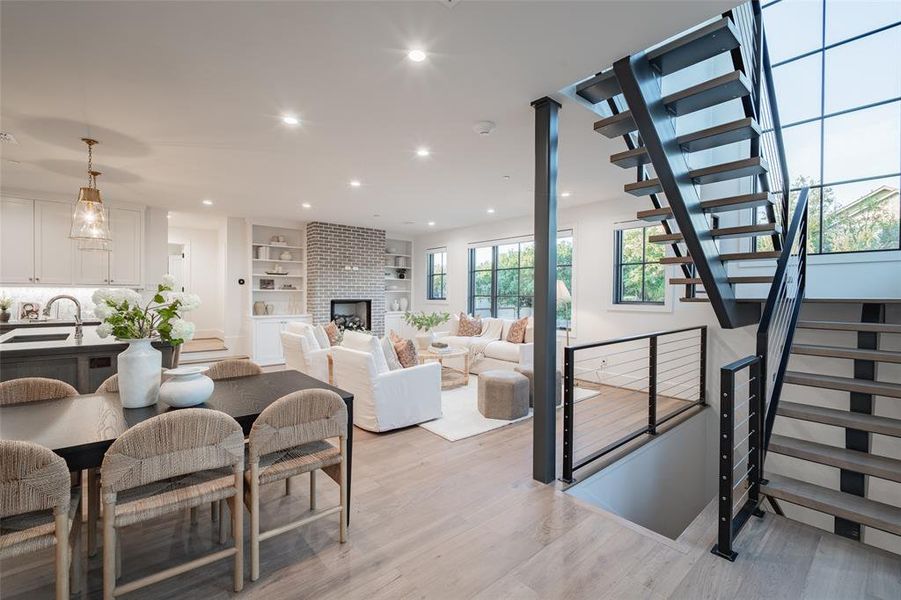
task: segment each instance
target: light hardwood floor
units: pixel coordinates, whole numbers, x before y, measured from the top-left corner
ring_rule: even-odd
[[[531,421],[525,421],[453,444],[419,427],[378,435],[356,430],[352,516],[348,544],[339,546],[337,519],[328,519],[262,543],[262,579],[247,583],[238,597],[260,599],[385,599],[408,598],[462,599],[743,598],[901,598],[901,559],[769,514],[763,520],[753,519],[737,539],[738,560],[732,564],[709,553],[716,532],[713,504],[675,542],[569,497],[556,485],[540,485],[531,479]],[[194,526],[184,514],[123,530],[123,573],[126,581],[217,547],[215,529],[205,508]],[[621,392],[577,404],[577,452],[585,452],[621,437],[646,420],[645,399]],[[137,599],[212,599],[233,597],[230,561],[223,561],[126,596]],[[0,592],[4,600],[32,600],[53,596],[52,551],[3,562]],[[284,496],[284,486],[273,485],[264,490],[264,528],[307,510],[309,489],[302,477],[290,498]],[[100,557],[90,559],[86,598],[100,598]],[[320,477],[319,507],[326,506],[337,499],[337,488],[326,477]],[[660,414],[677,407],[679,401],[663,401]]]

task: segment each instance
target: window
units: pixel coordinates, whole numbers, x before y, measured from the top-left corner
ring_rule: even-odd
[[[650,242],[648,237],[664,233],[660,225],[620,229],[615,232],[615,288],[614,303],[619,304],[664,304],[666,287],[664,266],[658,262],[664,255],[664,245]]]
[[[521,318],[532,314],[534,294],[534,242],[530,240],[491,243],[470,249],[469,310],[473,315],[511,319]],[[557,237],[557,278],[567,286],[567,290],[572,290],[572,271],[573,239],[571,231],[560,231]],[[557,316],[558,328],[564,328],[569,325],[572,317],[572,302],[558,299]]]
[[[430,300],[446,300],[446,285],[447,257],[446,248],[427,250],[428,263],[427,266],[428,271],[427,276],[427,298]]]
[[[770,54],[794,200],[800,187],[810,186],[808,252],[829,253],[901,249],[901,81],[901,2],[870,0],[779,0],[764,4],[763,15]],[[758,248],[768,247],[769,239],[759,239]],[[765,132],[765,143],[772,143],[773,132]]]

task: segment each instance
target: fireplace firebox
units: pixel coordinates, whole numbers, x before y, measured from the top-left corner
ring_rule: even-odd
[[[371,329],[371,300],[363,299],[334,299],[330,301],[330,316],[340,330],[344,330],[367,331]]]

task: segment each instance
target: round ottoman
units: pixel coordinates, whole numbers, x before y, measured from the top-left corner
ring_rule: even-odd
[[[522,367],[518,366],[514,369],[528,378],[529,382],[529,388],[530,392],[529,397],[529,403],[530,407],[534,407],[534,370],[530,367]],[[559,408],[563,403],[563,398],[562,394],[563,382],[562,372],[558,370],[556,372],[556,404]]]
[[[481,414],[487,418],[508,420],[512,420],[527,416],[529,412],[529,381],[527,377],[514,371],[500,370],[489,370],[478,374],[478,408]]]

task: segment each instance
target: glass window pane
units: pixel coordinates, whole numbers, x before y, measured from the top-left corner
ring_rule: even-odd
[[[773,68],[774,85],[777,97],[777,105],[781,123],[785,125],[821,115],[821,92],[822,78],[821,67],[822,53],[814,55]]]
[[[472,312],[474,312],[474,316],[489,317],[491,316],[491,312],[490,309],[476,309]]]
[[[824,169],[823,178],[826,183],[897,173],[901,164],[901,101],[890,104],[833,117],[826,120],[824,126]]]
[[[519,244],[498,245],[498,268],[515,268],[519,267]]]
[[[498,297],[497,318],[513,319],[518,318],[518,297]]]
[[[572,237],[566,237],[564,238],[559,238],[557,245],[557,261],[558,265],[572,265],[572,256],[573,242]]]
[[[534,266],[534,242],[527,242],[520,245],[520,265],[526,267],[526,266],[530,267]]]
[[[561,281],[565,284],[568,290],[572,293],[572,267],[558,267],[557,272],[557,279]]]
[[[645,296],[644,300],[647,302],[655,302],[660,303],[664,302],[664,295],[666,286],[664,265],[656,265],[648,264],[645,270]]]
[[[490,271],[482,271],[474,273],[475,286],[474,295],[490,296],[492,291],[492,275]]]
[[[519,295],[519,269],[509,269],[507,270],[497,270],[497,296],[514,296]]]
[[[896,0],[846,0],[838,1],[828,0],[826,7],[826,44],[832,44],[901,20],[901,4]],[[897,50],[894,55],[897,56]]]
[[[767,7],[763,12],[764,25],[772,64],[821,47],[822,39],[822,15],[823,9],[821,0],[786,0]]]
[[[533,296],[521,296],[519,299],[519,318],[527,317],[532,316],[533,312]]]
[[[899,248],[899,208],[901,204],[899,193],[899,178],[890,178],[829,187],[825,188],[823,194],[823,247],[825,252],[842,252]]]
[[[811,188],[808,197],[808,240],[807,247],[809,253],[819,253],[821,241],[820,230],[820,207],[821,188]],[[795,192],[792,195],[795,201],[799,192]]]
[[[491,305],[491,297],[486,297],[478,296],[474,298],[474,306],[476,310],[485,309],[490,311]]]
[[[441,252],[433,255],[434,259],[434,272],[439,273],[445,273],[446,253]]]
[[[475,262],[474,260],[475,269],[492,269],[493,255],[491,247],[481,247],[475,249]]]
[[[638,302],[642,301],[642,279],[643,265],[626,265],[621,268],[621,287],[620,300],[624,302]]]
[[[525,296],[532,296],[534,293],[534,269],[530,268],[524,268],[519,271],[520,275],[520,287],[519,294]]]
[[[645,262],[655,262],[664,257],[666,244],[654,243],[646,240],[645,257]],[[649,240],[650,236],[664,234],[663,226],[658,225],[656,226],[648,227],[646,230],[646,239]]]
[[[806,124],[782,129],[785,148],[788,171],[792,180],[792,187],[796,187],[820,182],[820,155],[821,121]]]
[[[642,249],[643,243],[643,228],[635,228],[631,229],[622,230],[621,235],[622,242],[621,249],[621,263],[638,263],[642,261],[643,255]]]
[[[901,62],[898,58],[901,54],[901,26],[827,50],[825,56],[825,110],[827,114],[901,96]],[[901,2],[895,1],[895,5],[901,8]]]

